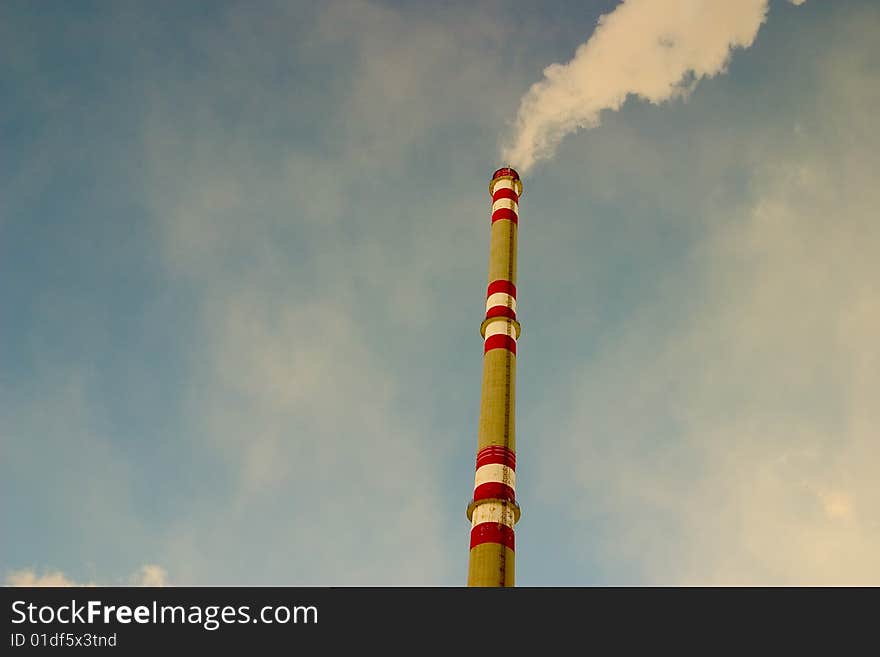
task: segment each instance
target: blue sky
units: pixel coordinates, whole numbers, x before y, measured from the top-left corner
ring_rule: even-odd
[[[9,582],[52,574],[77,582],[164,581],[173,584],[336,585],[462,585],[466,577],[469,527],[464,511],[472,489],[479,400],[489,216],[488,181],[522,96],[550,63],[567,61],[615,2],[514,3],[392,3],[336,0],[318,3],[2,3],[0,25],[0,573]],[[868,0],[809,1],[799,7],[775,0],[753,46],[735,52],[725,73],[701,83],[687,99],[656,105],[631,99],[594,129],[567,136],[554,157],[529,171],[520,208],[517,493],[524,514],[517,528],[517,580],[519,585],[880,583],[880,498],[874,479],[880,460],[880,326],[879,133],[880,8]]]

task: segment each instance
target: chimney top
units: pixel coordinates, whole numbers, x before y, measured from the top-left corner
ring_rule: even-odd
[[[494,172],[492,178],[493,180],[503,176],[511,176],[515,180],[521,180],[518,173],[514,168],[507,166],[509,167],[503,167],[499,169]]]

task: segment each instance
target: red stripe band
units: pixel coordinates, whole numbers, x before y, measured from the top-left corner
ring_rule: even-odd
[[[495,191],[492,197],[493,203],[501,199],[510,199],[514,201],[514,202],[518,202],[518,195],[515,190],[508,188],[502,188]]]
[[[512,282],[505,280],[499,280],[492,281],[488,286],[487,293],[487,298],[493,294],[498,293],[504,293],[508,294],[514,298],[516,298],[516,287]]]
[[[515,452],[507,447],[500,445],[491,445],[478,451],[476,459],[476,469],[489,464],[499,464],[507,466],[514,470],[516,466],[516,457]]]
[[[472,527],[470,545],[471,549],[478,545],[486,543],[500,543],[514,551],[514,533],[513,529],[506,525],[494,522],[485,522]]]
[[[493,223],[500,220],[511,220],[514,224],[518,224],[518,218],[516,213],[512,209],[506,208],[502,208],[493,212],[491,218],[491,222]]]
[[[491,336],[485,340],[484,347],[484,354],[490,350],[500,348],[505,349],[515,355],[516,353],[516,340],[511,336],[503,334],[497,334]]]
[[[473,500],[490,499],[502,499],[515,501],[515,491],[511,486],[502,482],[486,482],[478,486],[474,489]]]
[[[498,178],[502,176],[509,176],[516,180],[520,179],[518,172],[514,169],[509,167],[502,167],[495,171],[492,177],[493,181]]]
[[[494,306],[489,309],[486,314],[486,318],[499,317],[505,317],[510,318],[516,320],[516,315],[515,311],[511,308],[506,306],[499,306]]]

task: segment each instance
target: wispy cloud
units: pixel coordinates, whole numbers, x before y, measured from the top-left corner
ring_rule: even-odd
[[[623,330],[582,373],[571,397],[571,415],[564,431],[566,460],[545,458],[547,495],[559,494],[558,482],[570,474],[581,494],[572,508],[573,519],[613,580],[700,584],[863,584],[879,582],[880,523],[874,510],[880,502],[873,472],[880,457],[877,445],[880,387],[880,298],[878,294],[880,230],[875,219],[880,196],[869,173],[879,166],[875,120],[866,110],[880,90],[880,82],[865,64],[871,59],[869,32],[877,27],[876,14],[845,24],[854,41],[829,53],[817,71],[824,98],[799,114],[809,128],[793,133],[780,150],[748,144],[758,136],[740,132],[744,155],[751,166],[750,199],[703,217],[710,229],[687,263],[657,287],[655,302],[634,313]],[[601,516],[601,531],[590,533]],[[780,127],[792,120],[776,117]]]
[[[474,246],[461,237],[484,226],[486,194],[465,202],[446,200],[444,186],[432,181],[436,160],[426,161],[424,186],[398,188],[394,199],[376,191],[401,178],[397,165],[438,136],[458,117],[492,103],[480,92],[487,69],[502,61],[500,53],[482,54],[498,25],[477,20],[457,29],[368,3],[331,3],[315,17],[315,31],[306,42],[289,44],[302,55],[352,49],[351,87],[321,89],[332,109],[330,121],[346,138],[327,136],[327,150],[302,141],[278,145],[255,134],[253,125],[230,122],[199,94],[186,95],[188,112],[166,105],[164,91],[151,104],[143,135],[148,159],[149,203],[159,223],[163,260],[170,274],[197,294],[198,346],[189,355],[190,388],[184,403],[197,449],[217,452],[233,474],[223,518],[202,517],[195,527],[181,525],[170,548],[186,573],[217,572],[225,555],[210,555],[215,533],[254,524],[285,551],[272,555],[252,577],[307,583],[432,583],[454,578],[454,560],[444,546],[465,543],[464,498],[456,505],[454,529],[445,528],[449,497],[441,482],[450,452],[443,427],[432,428],[407,401],[415,398],[424,413],[433,413],[431,397],[437,384],[427,377],[425,395],[415,395],[408,370],[429,365],[406,358],[430,359],[422,338],[448,319],[444,308],[433,303],[428,290],[437,280],[459,274],[441,254]],[[267,102],[296,108],[293,89],[279,91],[256,75],[248,81]],[[226,40],[220,31],[204,47],[226,51]],[[474,309],[479,307],[479,284],[474,286]],[[475,249],[474,263],[483,262],[484,252]]]
[[[159,587],[167,585],[167,572],[161,567],[155,564],[145,564],[134,573],[121,582],[115,584],[90,582],[76,582],[59,570],[46,570],[39,572],[29,568],[12,571],[7,574],[5,581],[5,586],[22,587],[56,587],[125,585],[132,586]]]

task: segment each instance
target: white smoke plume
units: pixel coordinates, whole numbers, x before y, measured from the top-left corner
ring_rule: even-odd
[[[502,148],[501,160],[517,167],[523,174],[539,160],[551,158],[563,137],[579,129],[597,127],[603,109],[618,110],[631,93],[655,104],[675,98],[686,97],[701,79],[711,77],[724,71],[733,48],[747,48],[752,44],[766,16],[768,0],[623,0],[613,11],[600,17],[596,28],[587,42],[579,46],[572,60],[565,64],[554,63],[544,70],[544,79],[534,84],[521,100],[515,125],[514,140]],[[805,0],[788,0],[794,5],[802,4]]]

